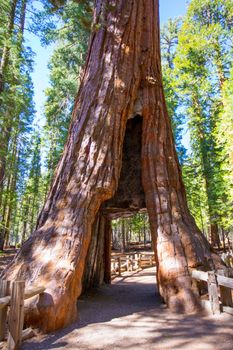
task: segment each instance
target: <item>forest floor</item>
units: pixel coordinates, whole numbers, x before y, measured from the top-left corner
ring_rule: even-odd
[[[90,292],[78,300],[79,318],[77,322],[62,330],[48,335],[40,335],[23,344],[22,350],[44,350],[49,349],[58,350],[63,349],[104,350],[126,349],[135,350],[149,350],[153,349],[162,350],[233,350],[232,316],[223,313],[219,317],[209,316],[202,317],[191,315],[173,314],[162,303],[156,289],[155,278],[155,267],[136,273],[126,273],[114,280],[111,285],[106,285]]]
[[[12,248],[10,248],[3,251],[0,251],[0,273],[4,270],[7,265],[12,261],[17,252],[17,250]]]

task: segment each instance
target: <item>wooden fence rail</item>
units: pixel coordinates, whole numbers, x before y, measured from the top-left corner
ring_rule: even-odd
[[[45,291],[45,287],[40,286],[38,287],[29,288],[25,289],[25,285],[24,281],[16,281],[12,282],[3,280],[0,280],[0,341],[7,339],[7,350],[18,350],[20,346],[22,341],[30,337],[33,333],[32,329],[27,329],[23,330],[24,318],[24,300],[28,299],[34,296],[41,294]]]
[[[233,300],[232,296],[233,282],[233,278],[228,277],[232,269],[227,269],[223,270],[211,271],[206,272],[198,270],[192,270],[192,279],[207,282],[208,287],[209,301],[209,305],[211,310],[213,314],[218,314],[225,311],[233,315]]]
[[[118,254],[113,254],[111,258],[111,272],[112,276],[117,275],[121,276],[122,271],[133,271],[146,267],[154,266],[155,264],[154,255],[155,254],[147,252],[149,253],[140,253]]]

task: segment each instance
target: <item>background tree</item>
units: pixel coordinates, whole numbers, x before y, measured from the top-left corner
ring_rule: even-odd
[[[203,196],[203,188],[201,184],[199,198],[203,198],[203,203],[208,205],[208,219],[203,221],[209,222],[212,243],[219,246],[219,228],[223,226],[222,217],[231,216],[231,202],[227,183],[224,180],[227,169],[223,167],[222,147],[217,138],[217,124],[223,109],[222,96],[223,83],[229,78],[229,70],[232,63],[232,4],[228,1],[205,1],[201,5],[196,1],[191,1],[180,32],[178,37],[179,41],[174,61],[176,80],[176,85],[175,89],[181,97],[180,101],[185,111],[190,133],[192,167],[196,167],[196,176],[204,180],[206,200]],[[187,186],[189,197],[192,202],[191,207],[195,207],[192,194],[196,190],[191,190],[191,186]]]
[[[167,23],[162,27],[161,34],[161,42],[162,64],[162,68],[164,89],[168,112],[171,118],[173,133],[175,140],[176,148],[181,166],[185,160],[186,156],[186,150],[182,142],[183,134],[183,130],[185,126],[186,119],[181,107],[182,107],[182,98],[176,86],[177,77],[174,71],[174,60],[176,56],[177,47],[178,43],[178,37],[181,27],[181,18],[177,18],[173,19],[169,19]]]
[[[66,140],[70,117],[81,74],[81,66],[84,62],[90,28],[90,5],[68,2],[59,12],[54,12],[54,8],[49,2],[44,1],[42,10],[33,8],[33,3],[22,0],[16,1],[6,1],[0,4],[3,16],[0,28],[0,49],[3,59],[1,59],[2,82],[0,125],[1,130],[0,165],[0,217],[1,249],[10,242],[14,245],[26,239],[35,227],[38,211],[43,205],[49,185]],[[47,99],[45,110],[46,124],[39,130],[35,131],[35,114],[33,102],[33,87],[30,75],[33,67],[33,53],[25,44],[25,30],[29,30],[40,36],[43,43],[57,45],[50,62],[51,80],[51,86],[46,90]],[[35,164],[36,153],[39,163]],[[34,148],[40,138],[37,149]],[[39,154],[44,155],[41,160]]]
[[[57,44],[52,56],[49,64],[50,74],[50,87],[46,89],[46,93],[45,114],[46,122],[43,130],[46,149],[46,167],[48,170],[48,186],[49,186],[58,162],[62,153],[66,139],[67,139],[68,129],[74,104],[75,97],[77,93],[82,72],[82,67],[84,63],[87,49],[88,39],[90,32],[91,15],[89,6],[87,10],[86,5],[70,1],[65,4],[59,14],[59,19],[60,23],[59,27],[52,30],[50,25],[45,28],[43,34],[47,39],[47,43],[54,42]]]
[[[5,19],[9,16],[9,20],[3,23],[2,32],[7,28],[6,33],[4,37],[1,60],[2,88],[0,96],[0,127],[2,131],[0,162],[1,173],[0,190],[0,249],[3,249],[4,241],[9,242],[9,238],[10,230],[14,231],[14,226],[16,223],[17,202],[19,185],[23,178],[27,170],[28,163],[25,157],[29,143],[30,134],[34,117],[33,90],[30,74],[32,70],[32,51],[24,46],[24,36],[26,9],[26,0],[21,1],[5,2],[1,5]]]

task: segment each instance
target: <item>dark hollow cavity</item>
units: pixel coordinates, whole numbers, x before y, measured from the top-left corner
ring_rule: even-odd
[[[113,198],[105,202],[105,208],[104,212],[108,214],[110,218],[114,218],[131,215],[142,209],[146,209],[145,198],[141,177],[141,159],[142,137],[142,118],[139,114],[127,121],[125,136],[123,145],[122,164],[121,172],[117,190]]]

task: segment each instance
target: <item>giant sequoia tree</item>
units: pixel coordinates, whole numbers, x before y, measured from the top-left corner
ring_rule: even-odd
[[[147,207],[158,270],[157,274],[160,292],[168,306],[175,310],[194,311],[199,307],[197,298],[191,288],[190,269],[195,267],[208,268],[217,260],[210,250],[209,244],[198,229],[187,207],[185,192],[175,150],[169,117],[167,113],[162,84],[160,59],[158,0],[95,0],[93,29],[84,73],[74,109],[67,142],[62,156],[57,168],[49,194],[38,221],[38,228],[25,243],[17,256],[4,273],[5,278],[24,278],[27,285],[44,284],[47,292],[32,304],[28,312],[28,321],[38,325],[45,330],[51,330],[66,325],[76,317],[76,301],[82,290],[95,282],[109,279],[109,238],[110,230],[109,219]]]

